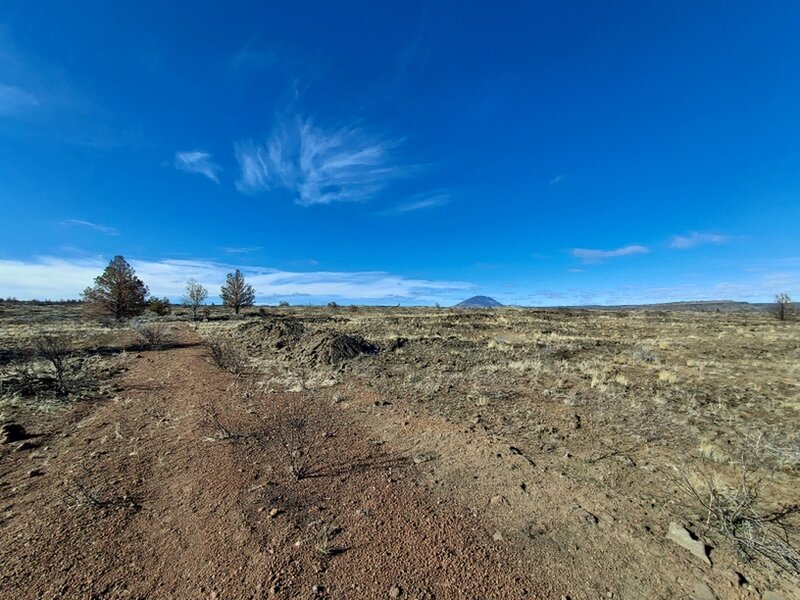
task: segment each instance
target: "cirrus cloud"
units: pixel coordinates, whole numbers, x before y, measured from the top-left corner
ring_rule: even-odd
[[[684,236],[673,236],[669,243],[669,248],[680,249],[685,249],[692,248],[699,245],[708,244],[724,243],[730,239],[728,236],[706,233],[693,232]]]
[[[235,187],[241,192],[250,194],[277,189],[288,190],[298,205],[307,206],[339,202],[368,200],[386,187],[393,179],[408,175],[410,168],[396,164],[391,154],[400,141],[384,139],[370,134],[355,125],[328,130],[317,126],[309,119],[297,116],[289,119],[278,119],[266,143],[258,143],[251,140],[235,144],[235,155],[240,167],[240,175]]]
[[[603,261],[607,259],[640,254],[648,253],[650,249],[641,245],[629,245],[616,249],[610,250],[575,248],[570,251],[571,255],[585,263],[594,263]]]
[[[213,162],[211,154],[198,150],[176,152],[173,166],[177,169],[189,173],[196,173],[204,176],[216,183],[220,183],[218,174],[222,170],[220,166]]]

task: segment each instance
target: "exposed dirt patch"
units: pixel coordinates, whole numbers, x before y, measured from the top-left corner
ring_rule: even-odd
[[[200,347],[189,346],[131,356],[115,399],[90,406],[83,404],[54,416],[40,435],[41,448],[20,453],[5,445],[0,456],[0,595],[4,598],[105,597],[313,598],[498,598],[551,597],[563,587],[543,579],[532,579],[519,554],[463,506],[438,498],[419,482],[419,468],[402,453],[376,444],[348,414],[340,412],[336,436],[323,446],[313,475],[296,482],[269,448],[275,435],[250,411],[254,406],[231,391],[234,378],[211,367]],[[234,435],[221,440],[203,407],[211,403]],[[262,401],[290,405],[309,401],[304,394],[267,394]]]

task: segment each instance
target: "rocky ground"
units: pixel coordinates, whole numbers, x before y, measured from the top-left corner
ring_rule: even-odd
[[[409,309],[298,309],[255,311],[240,319],[214,318],[199,325],[179,322],[169,344],[159,351],[144,351],[122,332],[104,331],[96,398],[48,399],[41,407],[17,395],[0,403],[3,419],[23,424],[31,436],[0,445],[0,588],[1,597],[334,598],[736,598],[786,600],[799,597],[795,506],[800,502],[798,323],[778,324],[767,315],[556,311],[456,311]],[[126,339],[127,352],[113,351],[112,337]],[[24,346],[23,334],[15,330],[7,347]],[[227,358],[215,365],[208,341]]]

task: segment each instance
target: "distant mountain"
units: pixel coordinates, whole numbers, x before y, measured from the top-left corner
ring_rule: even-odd
[[[502,304],[490,297],[486,296],[474,296],[455,305],[455,308],[489,308],[502,307]]]

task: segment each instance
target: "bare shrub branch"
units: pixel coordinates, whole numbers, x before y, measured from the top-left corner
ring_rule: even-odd
[[[133,327],[137,336],[146,347],[151,349],[158,350],[162,349],[167,345],[172,342],[173,336],[173,329],[170,325],[160,322],[145,324],[138,324]]]
[[[706,525],[714,529],[732,543],[741,561],[748,562],[758,556],[764,558],[790,573],[800,576],[800,554],[790,539],[791,527],[787,519],[798,512],[800,507],[793,505],[776,508],[766,508],[759,503],[760,480],[755,479],[743,460],[738,478],[734,485],[724,485],[716,478],[700,471],[691,475],[684,469],[677,469],[679,485],[688,493],[694,504],[694,508],[704,514]]]
[[[66,362],[72,353],[72,347],[67,337],[61,334],[50,333],[52,334],[45,334],[37,338],[35,342],[38,356],[50,363],[55,372],[55,381],[57,394],[65,396],[69,394],[66,383]]]
[[[213,403],[207,403],[198,406],[206,414],[206,424],[214,428],[215,430],[215,438],[221,440],[235,438],[241,435],[233,432],[230,427],[220,415],[216,407]]]
[[[204,342],[210,361],[218,367],[235,375],[241,375],[245,373],[247,365],[247,358],[233,339],[229,336],[217,335],[219,336],[208,337]]]

